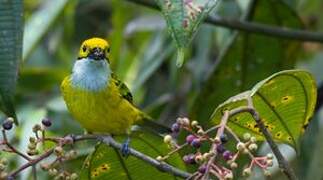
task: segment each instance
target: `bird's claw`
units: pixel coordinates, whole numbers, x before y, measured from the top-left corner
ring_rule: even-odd
[[[130,152],[130,147],[129,146],[130,140],[128,137],[122,145],[121,149],[121,153],[123,157],[128,157]]]

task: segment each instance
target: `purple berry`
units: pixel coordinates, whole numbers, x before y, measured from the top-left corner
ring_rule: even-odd
[[[50,127],[52,124],[51,120],[47,118],[45,118],[42,120],[42,124],[47,127]]]
[[[228,150],[227,149],[224,153],[223,151],[223,155],[222,153],[223,158],[227,161],[232,159],[233,157],[232,153]]]
[[[202,174],[204,174],[206,171],[206,165],[203,165],[199,167],[198,171]]]
[[[199,148],[201,146],[201,142],[200,139],[196,138],[191,142],[191,146],[196,147],[194,148]]]
[[[225,147],[221,144],[219,145],[218,145],[216,149],[218,153],[222,154],[223,153],[226,151]]]
[[[4,121],[2,125],[3,127],[3,129],[8,130],[12,129],[13,125],[13,121],[12,120],[8,120],[8,119]]]
[[[220,137],[221,142],[224,144],[227,142],[228,142],[228,138],[226,134],[222,134]]]
[[[195,164],[196,162],[195,163],[195,158],[194,154],[187,154],[189,155],[185,155],[183,158],[183,161],[187,164]]]
[[[174,123],[171,128],[172,132],[174,133],[178,133],[180,130],[180,125],[178,123]]]
[[[189,144],[191,144],[194,139],[195,139],[197,138],[193,135],[191,134],[186,137],[186,142]]]

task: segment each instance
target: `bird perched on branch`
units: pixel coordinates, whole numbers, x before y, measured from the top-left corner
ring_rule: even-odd
[[[109,58],[110,46],[106,40],[99,38],[91,38],[83,42],[80,48],[78,57],[73,66],[72,74],[64,79],[61,85],[61,91],[66,104],[69,111],[76,120],[90,133],[107,133],[112,135],[129,134],[131,126],[135,124],[141,125],[162,133],[169,131],[169,129],[152,121],[150,117],[138,109],[133,103],[132,95],[126,85],[121,81],[117,77],[111,70]],[[124,144],[122,152],[125,156],[127,153],[129,140],[128,138]]]

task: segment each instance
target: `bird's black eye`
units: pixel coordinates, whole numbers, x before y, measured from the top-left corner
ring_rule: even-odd
[[[82,52],[86,52],[87,49],[86,46],[83,46],[82,50],[84,51]]]
[[[107,52],[109,53],[110,52],[110,48],[107,48]]]

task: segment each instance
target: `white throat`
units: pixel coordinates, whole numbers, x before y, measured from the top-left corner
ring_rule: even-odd
[[[98,91],[104,89],[108,84],[109,80],[111,76],[111,72],[110,67],[106,60],[102,60],[98,61],[86,58],[82,58],[84,59],[77,60],[74,65],[73,68],[71,79],[71,83],[74,87],[86,90],[94,91]]]

